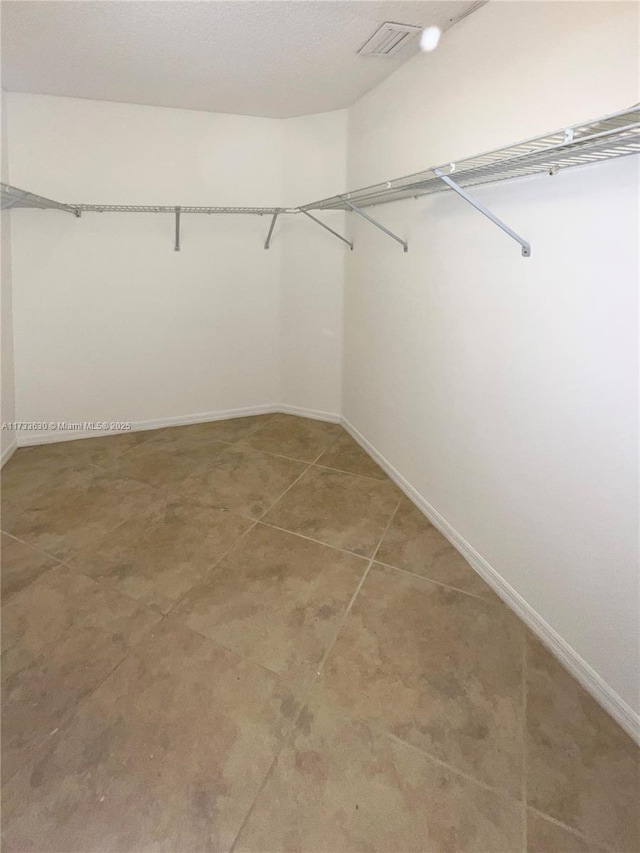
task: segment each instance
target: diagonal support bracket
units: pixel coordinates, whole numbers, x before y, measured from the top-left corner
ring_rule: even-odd
[[[405,253],[408,251],[408,244],[376,220],[346,199],[344,202],[351,210],[359,215],[402,245]]]
[[[323,228],[328,231],[350,247],[351,250],[353,250],[353,242],[347,239],[320,220],[304,209],[300,211]]]
[[[265,250],[270,248],[270,244],[272,236],[275,226],[277,220],[282,210],[281,208],[276,208],[273,215],[264,247]]]
[[[522,257],[530,257],[531,253],[531,247],[529,243],[514,231],[476,199],[470,195],[448,176],[443,173],[438,169],[434,169],[434,174],[442,181],[461,197],[479,211],[513,239],[522,246]]]
[[[177,205],[175,208],[175,238],[174,251],[181,251],[180,242],[180,228],[181,208]]]

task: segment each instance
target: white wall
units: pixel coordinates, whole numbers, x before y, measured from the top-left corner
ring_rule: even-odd
[[[182,215],[182,252],[174,252],[172,215],[86,214],[79,220],[63,212],[14,211],[13,251],[18,415],[21,420],[71,421],[122,420],[137,423],[281,404],[337,415],[340,409],[344,245],[302,216],[279,218],[269,251],[263,249],[270,217]],[[346,111],[284,121],[14,93],[8,97],[12,128],[10,183],[59,200],[102,203],[257,206],[292,205],[346,187]],[[335,226],[344,229],[343,214],[329,215]]]
[[[0,336],[0,417],[3,424],[15,421],[15,397],[12,306],[11,215],[10,210],[3,210],[0,214],[0,246],[1,264],[0,277],[1,285],[0,308],[1,323]],[[4,93],[2,93],[1,114],[2,149],[1,154],[1,181],[8,183],[8,126]],[[6,462],[17,445],[14,431],[0,430],[0,463]]]
[[[335,415],[341,412],[342,374],[343,303],[345,259],[350,248],[302,214],[284,219],[282,226],[281,357],[282,403]],[[347,112],[342,110],[283,121],[284,141],[284,199],[287,206],[296,206],[346,190]],[[344,212],[328,212],[316,216],[343,235],[346,227]]]
[[[270,221],[267,217],[182,215],[182,252],[173,252],[174,218],[169,214],[86,214],[80,219],[53,211],[13,211],[13,260],[17,410],[20,420],[74,421],[99,420],[145,421],[272,404],[280,398],[280,369],[278,348],[281,240],[275,239],[269,252],[262,249]],[[32,95],[10,94],[10,183],[61,201],[101,203],[264,206],[279,204],[282,196],[282,123],[276,120]]]
[[[612,163],[476,189],[474,194],[532,242],[533,257],[523,260],[516,244],[452,193],[369,209],[409,242],[409,253],[364,222],[350,222],[358,247],[349,259],[345,303],[344,415],[458,533],[573,650],[574,661],[600,676],[621,718],[640,709],[638,521],[638,162],[630,158]],[[622,109],[638,101],[638,6],[630,3],[490,3],[446,34],[437,52],[416,57],[350,109],[348,183],[354,187],[405,174]]]

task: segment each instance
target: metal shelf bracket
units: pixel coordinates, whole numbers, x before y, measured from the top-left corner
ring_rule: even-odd
[[[405,253],[408,251],[408,244],[376,220],[346,199],[344,202],[351,210],[359,215],[402,245]]]
[[[433,173],[462,198],[470,204],[522,246],[522,257],[531,257],[531,246],[527,241],[515,232],[501,220],[487,209],[485,206],[459,186],[455,181],[438,169],[434,169]]]
[[[340,240],[350,247],[353,252],[353,242],[347,239],[314,216],[306,210],[300,211],[323,228],[328,231],[335,236]]]
[[[281,212],[281,208],[276,208],[273,215],[264,247],[265,251],[270,248],[270,243],[275,226],[278,217]]]
[[[174,251],[179,252],[180,250],[180,225],[181,209],[178,205],[175,208],[175,240]]]

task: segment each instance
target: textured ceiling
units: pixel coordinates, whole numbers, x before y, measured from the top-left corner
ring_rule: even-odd
[[[388,21],[424,26],[436,24],[445,29],[478,3],[453,0],[385,0],[209,0],[205,2],[168,2],[153,0],[80,0],[76,3],[56,0],[6,0],[2,4],[2,85],[7,90],[261,116],[288,117],[347,107],[400,66],[416,50],[416,46],[391,59],[358,56],[356,52],[381,23]]]

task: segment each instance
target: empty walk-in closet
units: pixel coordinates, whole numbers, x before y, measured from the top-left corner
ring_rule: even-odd
[[[640,246],[640,6],[633,2],[516,2],[452,0],[2,0],[2,844],[6,853],[634,853],[640,851],[640,650],[638,293]]]

